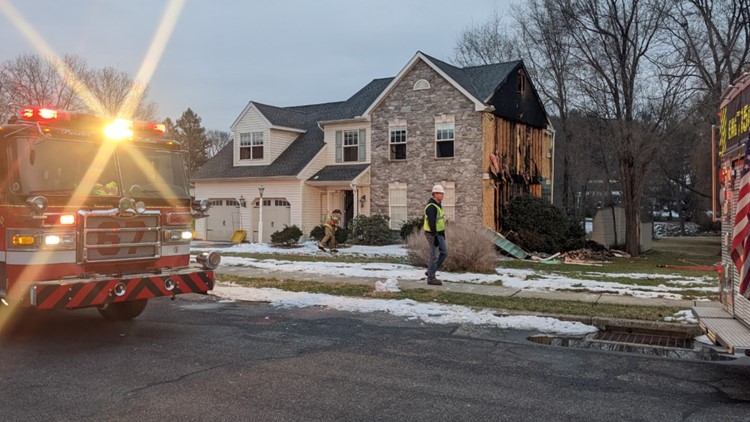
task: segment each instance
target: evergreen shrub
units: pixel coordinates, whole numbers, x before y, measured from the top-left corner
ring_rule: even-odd
[[[299,227],[295,225],[289,226],[285,224],[284,229],[274,232],[271,236],[271,242],[274,244],[283,244],[289,246],[297,243],[303,234]]]
[[[379,215],[366,216],[362,215],[354,218],[351,223],[351,238],[353,243],[364,245],[386,245],[393,244],[397,242],[396,236],[389,226],[389,216]]]
[[[400,231],[400,236],[402,240],[406,241],[411,234],[416,230],[421,230],[423,226],[424,222],[424,217],[423,217],[409,219],[401,226]]]
[[[580,224],[570,220],[563,211],[546,200],[529,195],[523,195],[512,198],[509,204],[508,214],[503,221],[503,227],[507,238],[528,252],[538,252],[551,254],[581,248],[585,240],[585,231]]]

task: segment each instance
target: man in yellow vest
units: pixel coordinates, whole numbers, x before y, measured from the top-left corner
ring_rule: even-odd
[[[340,209],[334,209],[330,216],[326,221],[324,225],[325,235],[321,241],[318,246],[320,250],[325,251],[325,247],[329,246],[331,253],[337,252],[336,246],[337,244],[335,234],[339,227],[339,224],[341,213]]]
[[[425,208],[424,215],[424,224],[423,226],[428,244],[429,252],[429,256],[427,274],[427,283],[431,285],[442,285],[442,282],[436,278],[436,274],[446,258],[448,253],[445,238],[445,215],[441,204],[444,194],[444,188],[438,184],[432,188],[432,196]]]

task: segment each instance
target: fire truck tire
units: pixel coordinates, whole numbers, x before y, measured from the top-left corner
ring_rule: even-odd
[[[141,299],[132,301],[113,303],[101,306],[97,308],[100,314],[106,319],[112,321],[125,321],[133,319],[140,315],[145,309],[149,299]]]

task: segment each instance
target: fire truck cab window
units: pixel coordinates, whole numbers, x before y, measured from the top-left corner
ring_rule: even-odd
[[[113,160],[102,161],[95,164],[95,158],[100,147],[96,143],[55,139],[33,140],[21,138],[11,144],[11,151],[18,165],[15,178],[18,183],[14,188],[15,193],[24,194],[72,195],[86,177],[97,179],[86,182],[94,188],[95,184],[105,185],[109,183],[110,187],[118,180]],[[115,195],[119,193],[115,191],[106,195]],[[80,194],[88,195],[91,191]]]
[[[163,150],[150,148],[143,148],[127,147],[117,151],[125,190],[130,190],[133,185],[139,185],[141,198],[189,198],[188,184],[181,153],[176,151]]]

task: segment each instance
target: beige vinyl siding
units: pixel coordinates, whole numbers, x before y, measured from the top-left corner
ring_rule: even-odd
[[[301,217],[301,224],[300,228],[305,239],[309,238],[310,231],[316,226],[320,224],[319,212],[320,208],[320,194],[325,191],[317,187],[308,185],[304,182],[321,170],[326,165],[325,161],[326,153],[325,146],[298,175],[299,183],[300,196],[302,200]]]
[[[302,134],[283,130],[271,129],[270,132],[270,142],[267,142],[266,151],[268,154],[268,159],[272,162],[287,149],[298,136],[302,136]]]
[[[298,179],[291,179],[256,181],[195,181],[195,197],[199,199],[207,198],[230,198],[239,199],[241,195],[246,201],[247,207],[240,209],[240,215],[241,229],[248,231],[247,239],[252,239],[252,232],[257,229],[252,225],[256,218],[252,205],[259,197],[258,186],[264,185],[264,198],[284,198],[291,204],[290,224],[301,227],[301,208],[302,202]],[[205,239],[206,235],[205,219],[196,220],[196,236],[200,239]]]
[[[324,191],[316,187],[306,185],[301,188],[302,193],[301,195],[303,206],[301,212],[301,224],[300,228],[305,239],[309,238],[310,233],[313,228],[321,224],[320,217],[320,208],[321,210],[320,198]]]
[[[328,124],[324,126],[324,134],[326,145],[326,154],[325,159],[326,165],[341,164],[353,164],[370,163],[371,139],[370,123],[361,122],[361,123]],[[365,161],[336,163],[336,131],[341,131],[358,130],[361,129],[365,129]]]
[[[260,114],[256,108],[250,107],[245,114],[237,123],[233,130],[234,155],[233,164],[235,166],[267,165],[271,162],[269,146],[271,139],[271,132],[268,124],[265,118]],[[264,146],[264,158],[261,160],[240,160],[240,133],[251,133],[253,132],[263,132]]]

